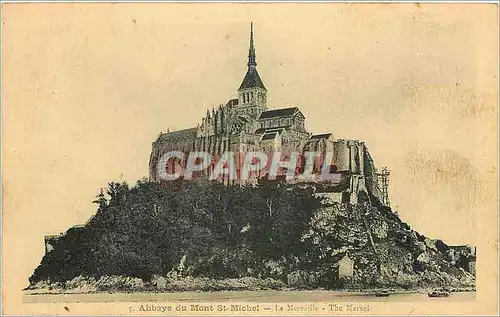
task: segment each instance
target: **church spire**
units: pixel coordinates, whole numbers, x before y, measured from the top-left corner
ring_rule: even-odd
[[[251,23],[250,36],[250,43],[248,59],[248,69],[246,74],[241,85],[240,86],[239,90],[243,89],[254,88],[260,88],[265,89],[264,85],[258,73],[256,68],[257,64],[256,62],[254,42],[253,29],[253,23]]]
[[[257,66],[255,54],[254,42],[253,31],[253,22],[251,22],[250,39],[249,55],[248,64],[247,64],[249,68]]]

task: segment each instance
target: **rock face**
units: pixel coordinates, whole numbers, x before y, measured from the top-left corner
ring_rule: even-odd
[[[196,284],[184,285],[186,278],[201,278],[205,289],[216,289],[220,286],[206,286],[214,280],[251,278],[253,282],[270,279],[294,288],[364,289],[374,287],[415,288],[435,286],[475,287],[475,248],[468,246],[449,246],[441,240],[428,238],[418,233],[400,219],[388,206],[372,205],[369,199],[361,197],[355,204],[340,201],[333,195],[315,197],[311,188],[284,185],[265,187],[229,188],[217,183],[192,183],[164,184],[145,182],[130,189],[126,186],[112,185],[115,195],[109,200],[99,200],[99,213],[85,226],[71,229],[54,244],[30,279],[31,287],[43,289],[54,282],[69,288],[105,290],[110,289],[142,290],[146,286],[154,290],[196,289]]]
[[[371,285],[411,288],[430,286],[473,287],[475,283],[475,254],[473,248],[457,247],[450,247],[440,240],[432,240],[421,235],[412,229],[387,207],[373,207],[366,203],[355,205],[331,204],[317,213],[311,224],[311,231],[303,237],[310,239],[326,252],[322,255],[327,259],[331,249],[343,248],[355,262],[355,271],[354,278],[347,285],[361,288]],[[336,241],[329,245],[325,245],[325,241]]]

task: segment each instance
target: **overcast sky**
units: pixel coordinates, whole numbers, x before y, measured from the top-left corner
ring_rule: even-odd
[[[147,174],[151,144],[160,132],[196,126],[207,109],[235,98],[246,69],[250,20],[254,22],[256,53],[259,73],[268,90],[268,105],[271,109],[298,106],[305,116],[307,129],[312,133],[332,132],[335,137],[357,139],[365,141],[378,167],[386,166],[391,170],[390,197],[392,206],[409,225],[430,238],[441,238],[449,244],[482,243],[477,234],[493,229],[491,222],[496,222],[497,88],[498,31],[495,5],[379,4],[350,5],[342,4],[188,4],[31,4],[3,5],[2,30],[3,94],[4,252],[20,265],[17,274],[29,276],[43,256],[43,235],[64,232],[73,225],[83,223],[96,211],[92,198],[110,181],[127,181],[132,184]]]

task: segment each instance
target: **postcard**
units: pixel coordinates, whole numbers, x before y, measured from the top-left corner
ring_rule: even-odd
[[[2,314],[41,315],[492,315],[498,314],[498,3],[4,3],[2,7]]]

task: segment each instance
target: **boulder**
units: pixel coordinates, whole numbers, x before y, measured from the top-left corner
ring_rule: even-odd
[[[425,263],[426,264],[430,262],[430,256],[426,253],[428,252],[423,252],[417,257],[417,261],[421,263]]]
[[[425,243],[419,241],[415,241],[414,245],[416,252],[425,252],[427,248]]]
[[[304,284],[304,282],[300,273],[300,271],[293,271],[287,275],[287,284],[290,286],[299,286]]]
[[[292,272],[287,275],[287,284],[290,286],[299,287],[310,286],[315,284],[318,282],[318,278],[317,273],[298,270]]]
[[[376,222],[375,220],[371,227],[371,230],[374,236],[379,239],[383,239],[387,238],[387,236],[388,226],[386,222],[381,220],[377,220]]]
[[[167,287],[167,280],[165,277],[161,276],[154,276],[152,281],[155,286],[157,290],[165,290]]]
[[[428,248],[437,252],[439,250],[436,247],[435,242],[434,240],[427,238],[425,238],[424,242],[427,248]]]

